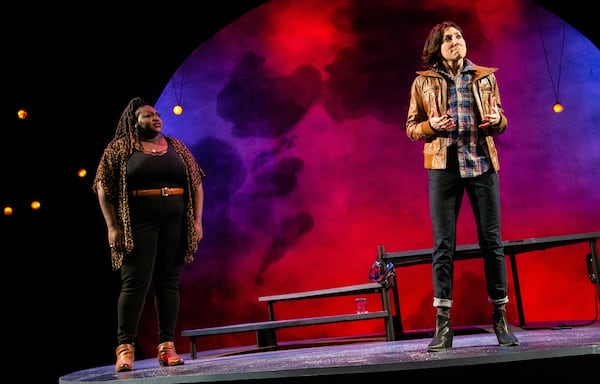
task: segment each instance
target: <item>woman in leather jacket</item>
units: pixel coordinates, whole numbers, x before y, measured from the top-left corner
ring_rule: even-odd
[[[465,191],[473,209],[478,235],[478,240],[483,256],[488,300],[493,305],[492,318],[494,331],[501,346],[511,346],[520,344],[509,327],[506,317],[505,305],[508,301],[506,263],[501,237],[499,181],[499,160],[493,137],[504,132],[507,126],[507,120],[503,111],[495,73],[497,69],[477,65],[466,58],[467,47],[461,28],[451,20],[433,26],[424,45],[422,59],[425,70],[419,71],[411,86],[410,101],[406,124],[406,133],[411,140],[424,142],[424,166],[428,171],[430,211],[433,233],[432,275],[433,281],[433,305],[436,309],[436,325],[434,337],[427,347],[429,353],[452,348],[453,332],[450,320],[450,309],[453,303],[453,259],[456,246],[456,225]]]

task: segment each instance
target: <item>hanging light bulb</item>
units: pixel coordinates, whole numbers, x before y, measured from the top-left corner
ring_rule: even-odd
[[[557,101],[553,106],[553,110],[555,113],[559,113],[563,111],[564,109],[563,105],[561,103]]]
[[[173,106],[172,111],[175,115],[180,116],[183,112],[182,102],[183,82],[183,70],[182,68],[181,80],[178,88],[175,84],[174,78],[175,77],[171,78],[171,83],[173,87],[175,99],[176,99],[176,104]]]
[[[561,113],[564,109],[563,105],[558,101],[559,95],[559,87],[561,78],[562,64],[562,60],[564,51],[565,39],[565,35],[566,25],[563,20],[562,27],[563,25],[562,36],[562,42],[559,61],[558,72],[558,78],[556,84],[554,82],[548,56],[545,45],[539,18],[536,6],[536,19],[543,49],[547,67],[555,98],[556,101],[553,105],[553,111],[556,113]]]

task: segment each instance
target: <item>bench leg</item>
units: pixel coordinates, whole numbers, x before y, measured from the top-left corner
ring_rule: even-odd
[[[390,289],[391,289],[393,295],[394,305],[395,312],[393,317],[394,329],[395,334],[402,335],[403,331],[402,319],[401,314],[400,308],[400,304],[398,292],[397,276],[396,273],[393,277],[393,281],[392,285]]]
[[[594,239],[589,241],[590,252],[592,259],[592,271],[595,277],[596,287],[597,285],[598,300],[600,300],[600,278],[599,274],[600,270],[600,261],[598,257],[598,252],[596,240]],[[592,280],[591,276],[589,280]]]
[[[257,330],[257,346],[260,347],[273,347],[277,345],[276,338],[275,329],[266,329],[262,330]]]
[[[196,342],[196,338],[195,336],[191,336],[189,337],[190,343],[190,353],[191,359],[196,359],[197,357]]]
[[[401,336],[403,332],[402,320],[401,319],[400,306],[397,286],[397,275],[395,272],[392,277],[392,283],[386,287],[392,290],[393,296],[395,313],[392,313],[388,302],[388,308],[389,312],[393,317],[392,325],[394,334],[394,340],[396,337],[396,333]],[[390,261],[386,257],[387,253],[383,245],[378,245],[377,250],[377,260],[378,260],[385,265]]]
[[[390,304],[390,289],[386,287],[383,287],[380,293],[381,294],[382,304],[383,309],[389,314],[384,320],[385,329],[386,335],[386,341],[394,341],[395,339],[394,321],[393,319],[392,312]]]

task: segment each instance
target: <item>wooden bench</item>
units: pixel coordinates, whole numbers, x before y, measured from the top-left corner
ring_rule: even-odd
[[[515,299],[517,307],[520,327],[525,325],[525,320],[521,296],[517,266],[516,255],[521,253],[537,251],[580,243],[589,243],[590,252],[589,256],[592,260],[590,273],[597,277],[600,266],[596,242],[600,237],[600,232],[585,233],[569,235],[527,239],[503,242],[504,252],[510,259],[510,263],[515,293]],[[398,252],[387,252],[382,245],[377,246],[378,259],[383,263],[392,262],[396,268],[431,263],[433,248]],[[464,260],[482,257],[481,249],[477,244],[457,246],[454,260]],[[396,290],[394,297],[395,314],[393,322],[398,336],[403,334],[399,298]],[[600,300],[600,279],[596,278],[595,282]],[[398,288],[397,273],[393,278],[393,286]]]
[[[390,308],[390,289],[385,284],[373,283],[362,284],[325,289],[258,297],[259,302],[266,302],[268,307],[269,321],[264,321],[226,325],[206,328],[192,329],[182,331],[181,335],[190,339],[190,355],[192,359],[197,359],[197,338],[203,336],[256,331],[256,339],[258,348],[277,347],[276,329],[346,322],[379,319],[383,319],[387,341],[395,340],[392,312]],[[354,313],[338,315],[275,320],[274,304],[278,302],[294,300],[324,298],[348,295],[368,294],[375,293],[380,295],[382,302],[382,310],[368,313]]]
[[[354,285],[338,287],[326,289],[308,291],[259,297],[258,300],[267,303],[269,320],[275,320],[274,304],[278,302],[295,300],[321,298],[327,298],[351,295],[370,294],[374,293],[379,294],[381,302],[382,311],[387,313],[388,317],[384,318],[385,331],[387,341],[395,340],[395,335],[393,319],[393,311],[390,304],[390,299],[391,293],[396,294],[394,287],[391,287],[386,284],[374,283],[366,283],[364,284]]]
[[[379,311],[360,314],[351,314],[303,318],[279,320],[272,320],[260,322],[246,323],[228,325],[206,328],[184,330],[180,335],[189,337],[190,343],[190,355],[192,359],[197,359],[197,350],[196,341],[197,337],[204,336],[235,333],[254,331],[256,332],[257,347],[261,348],[277,346],[276,336],[275,331],[278,329],[303,326],[337,323],[352,321],[378,319],[389,319],[389,313],[384,311]]]

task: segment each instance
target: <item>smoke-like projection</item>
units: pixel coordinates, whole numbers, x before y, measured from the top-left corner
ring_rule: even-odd
[[[183,272],[179,330],[268,319],[266,305],[257,301],[258,296],[317,289],[368,282],[368,271],[380,244],[390,251],[430,248],[432,240],[428,207],[426,172],[423,167],[423,143],[410,141],[404,132],[410,85],[420,67],[420,55],[427,33],[434,24],[450,18],[464,28],[469,58],[477,64],[500,68],[497,74],[504,108],[509,120],[508,130],[495,140],[499,149],[503,239],[508,240],[591,232],[600,230],[600,144],[597,106],[600,101],[599,50],[577,31],[531,1],[367,1],[273,0],[243,15],[200,46],[182,63],[156,104],[164,116],[165,132],[181,138],[190,146],[208,176],[205,180],[205,235],[193,265],[187,265]],[[518,255],[517,259],[525,316],[530,323],[595,317],[595,287],[588,281],[585,262],[586,244]],[[491,323],[480,259],[456,263],[453,320],[457,326]],[[398,269],[399,293],[405,330],[434,327],[430,265]],[[279,340],[287,340],[384,332],[380,321],[281,330]],[[296,302],[277,311],[282,318],[353,312],[353,297],[318,303]],[[200,349],[254,344],[256,335],[250,333],[202,339]],[[458,227],[458,244],[477,243],[472,211],[465,200]],[[142,338],[150,352],[156,344],[154,311],[147,310],[142,320]],[[551,112],[557,94],[566,109],[560,115]],[[510,322],[518,321],[513,295],[508,309]],[[179,101],[185,109],[179,117],[167,112]],[[178,339],[178,350],[186,352],[187,339]],[[370,310],[377,310],[377,299],[369,302]]]

